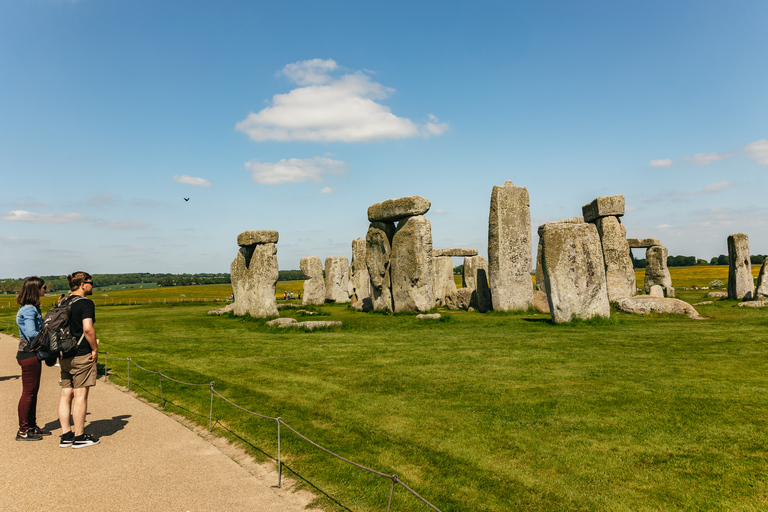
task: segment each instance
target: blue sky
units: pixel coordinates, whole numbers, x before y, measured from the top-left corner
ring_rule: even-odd
[[[630,237],[660,237],[671,253],[706,258],[725,253],[728,233],[747,232],[753,254],[768,253],[768,206],[765,202],[768,166],[768,5],[765,1],[588,2],[314,2],[87,0],[1,0],[0,13],[0,277],[63,274],[81,269],[94,273],[143,272],[226,272],[237,251],[236,235],[247,229],[279,230],[278,256],[281,269],[298,269],[301,256],[351,256],[351,239],[366,236],[368,205],[391,198],[418,194],[430,199],[434,247],[475,247],[486,255],[488,211],[492,187],[509,180],[530,190],[532,230],[544,222],[580,215],[582,205],[601,195],[625,194],[628,209],[622,220]]]

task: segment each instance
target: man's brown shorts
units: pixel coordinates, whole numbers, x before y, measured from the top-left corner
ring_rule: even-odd
[[[97,365],[92,360],[91,354],[84,355],[60,360],[61,368],[61,388],[79,388],[95,386],[97,377]]]

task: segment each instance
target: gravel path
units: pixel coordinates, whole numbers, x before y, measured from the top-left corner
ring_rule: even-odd
[[[290,482],[284,480],[282,489],[275,488],[277,477],[273,464],[259,465],[237,454],[238,450],[219,439],[207,439],[168,416],[99,378],[97,385],[90,392],[88,414],[85,431],[99,438],[100,444],[82,449],[60,448],[58,444],[61,431],[56,411],[60,392],[58,367],[43,367],[38,403],[38,424],[54,433],[41,441],[17,443],[15,436],[18,426],[17,406],[21,391],[20,368],[15,358],[18,342],[15,338],[0,334],[0,452],[0,511],[59,511],[76,512],[80,510],[178,512],[227,511],[302,512],[313,497],[307,492],[292,492]],[[239,464],[223,451],[237,458]]]

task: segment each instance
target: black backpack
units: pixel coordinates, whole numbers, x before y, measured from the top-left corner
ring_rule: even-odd
[[[42,351],[54,354],[58,353],[61,356],[78,346],[82,340],[84,335],[79,340],[75,340],[70,333],[71,305],[84,297],[76,295],[72,295],[50,310],[45,315],[43,321],[43,327],[31,343],[29,348],[34,351]]]

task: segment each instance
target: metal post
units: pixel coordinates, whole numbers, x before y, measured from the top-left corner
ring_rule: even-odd
[[[211,394],[210,410],[209,417],[209,432],[213,431],[212,430],[212,419],[213,403],[214,393],[213,391],[215,382],[212,381],[210,384]]]
[[[127,359],[127,387],[129,391],[130,389],[130,365],[131,359],[129,356]]]
[[[105,358],[104,368],[105,376],[105,381],[108,381],[108,365],[107,367],[108,359],[108,355],[106,352],[104,356]]]
[[[392,475],[391,480],[392,478],[392,483],[389,500],[387,510],[387,512],[390,512],[393,496],[395,488],[395,485],[398,479],[396,475]]]
[[[281,475],[282,471],[281,454],[281,435],[280,424],[282,420],[279,416],[277,419],[278,449],[278,488],[282,487],[281,486]]]
[[[162,374],[158,372],[160,389],[161,403],[161,409],[164,409],[163,388],[162,385]]]

